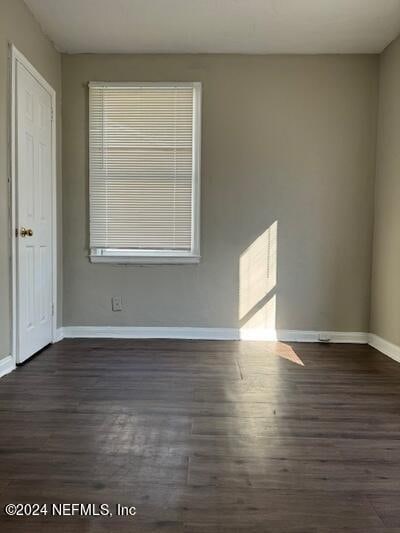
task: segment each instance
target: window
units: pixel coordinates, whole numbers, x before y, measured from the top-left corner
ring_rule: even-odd
[[[90,82],[89,87],[90,244],[90,257],[92,262],[181,263],[199,261],[200,153],[200,135],[201,83],[114,83]]]

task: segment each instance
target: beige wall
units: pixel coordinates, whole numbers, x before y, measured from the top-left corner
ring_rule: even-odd
[[[9,202],[8,185],[9,151],[7,146],[9,131],[9,80],[8,43],[12,42],[23,53],[54,88],[57,92],[58,117],[58,127],[59,141],[61,141],[61,63],[60,56],[49,41],[43,34],[39,26],[22,0],[0,0],[0,359],[10,354],[10,330],[11,326],[10,285],[9,230]],[[59,226],[61,238],[61,164],[60,149],[58,151],[59,206]],[[61,266],[61,245],[58,253]],[[59,297],[60,299],[62,286],[60,283]]]
[[[375,193],[375,214],[371,317],[371,331],[389,341],[400,346],[400,37],[381,54],[380,71],[377,167]]]
[[[61,150],[58,146],[58,215],[60,279],[61,275],[61,195],[64,191],[64,292],[60,284],[58,299],[64,302],[64,325],[196,326],[217,327],[274,327],[292,329],[367,331],[369,327],[370,287],[378,73],[378,56],[121,56],[63,55],[64,181],[61,185]],[[87,81],[92,80],[198,80],[203,82],[202,216],[202,260],[200,265],[168,266],[128,266],[90,265],[87,258],[88,232],[87,163]],[[400,225],[400,160],[398,146],[400,142],[400,39],[396,39],[380,57],[378,145],[376,168],[374,241],[370,331],[400,345],[400,252],[397,229]],[[58,140],[61,144],[61,59],[21,0],[0,0],[0,358],[10,353],[10,292],[8,198],[8,42],[13,42],[57,91]],[[110,296],[122,294],[124,309],[122,313],[111,313]],[[276,255],[271,244],[277,227]],[[276,265],[276,280],[270,281]],[[61,325],[61,305],[58,321]]]
[[[205,56],[63,55],[63,193],[64,231],[64,325],[189,326],[221,327],[254,326],[309,330],[367,331],[369,321],[373,186],[375,163],[378,56]],[[200,265],[166,266],[115,266],[90,264],[87,257],[88,237],[88,125],[87,84],[88,80],[175,81],[186,80],[203,81],[202,217],[201,222],[202,259]],[[277,260],[277,284],[267,281],[268,230],[275,221],[278,227]],[[124,312],[112,313],[111,295],[123,295]]]

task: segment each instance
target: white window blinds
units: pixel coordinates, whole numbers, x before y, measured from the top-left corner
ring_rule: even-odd
[[[199,161],[200,83],[171,84],[112,84],[92,82],[89,86],[90,218],[90,244],[92,257],[198,257],[198,245]]]

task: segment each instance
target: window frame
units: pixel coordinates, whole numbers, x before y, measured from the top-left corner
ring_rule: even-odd
[[[193,108],[192,164],[192,206],[191,229],[191,250],[156,250],[146,249],[146,250],[123,248],[116,249],[112,248],[89,248],[89,258],[91,263],[138,264],[182,264],[199,263],[201,258],[200,251],[200,221],[201,199],[201,130],[202,82],[108,82],[90,81],[88,87],[154,87],[189,87],[193,88],[194,103]],[[89,139],[88,150],[88,156],[90,162],[90,128],[88,128]]]

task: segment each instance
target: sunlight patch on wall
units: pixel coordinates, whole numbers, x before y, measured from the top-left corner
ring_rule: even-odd
[[[277,281],[277,238],[278,222],[276,221],[264,231],[242,254],[240,258],[240,269],[239,318],[241,330],[264,331],[265,337],[265,330],[271,330],[271,341],[276,328],[276,297],[275,293]]]
[[[276,296],[273,294],[265,303],[252,313],[245,323],[241,324],[241,330],[252,330],[253,332],[258,331],[262,332],[262,338],[265,338],[265,330],[271,331],[271,335],[267,337],[271,340],[276,340],[276,335],[275,331],[276,327]]]

